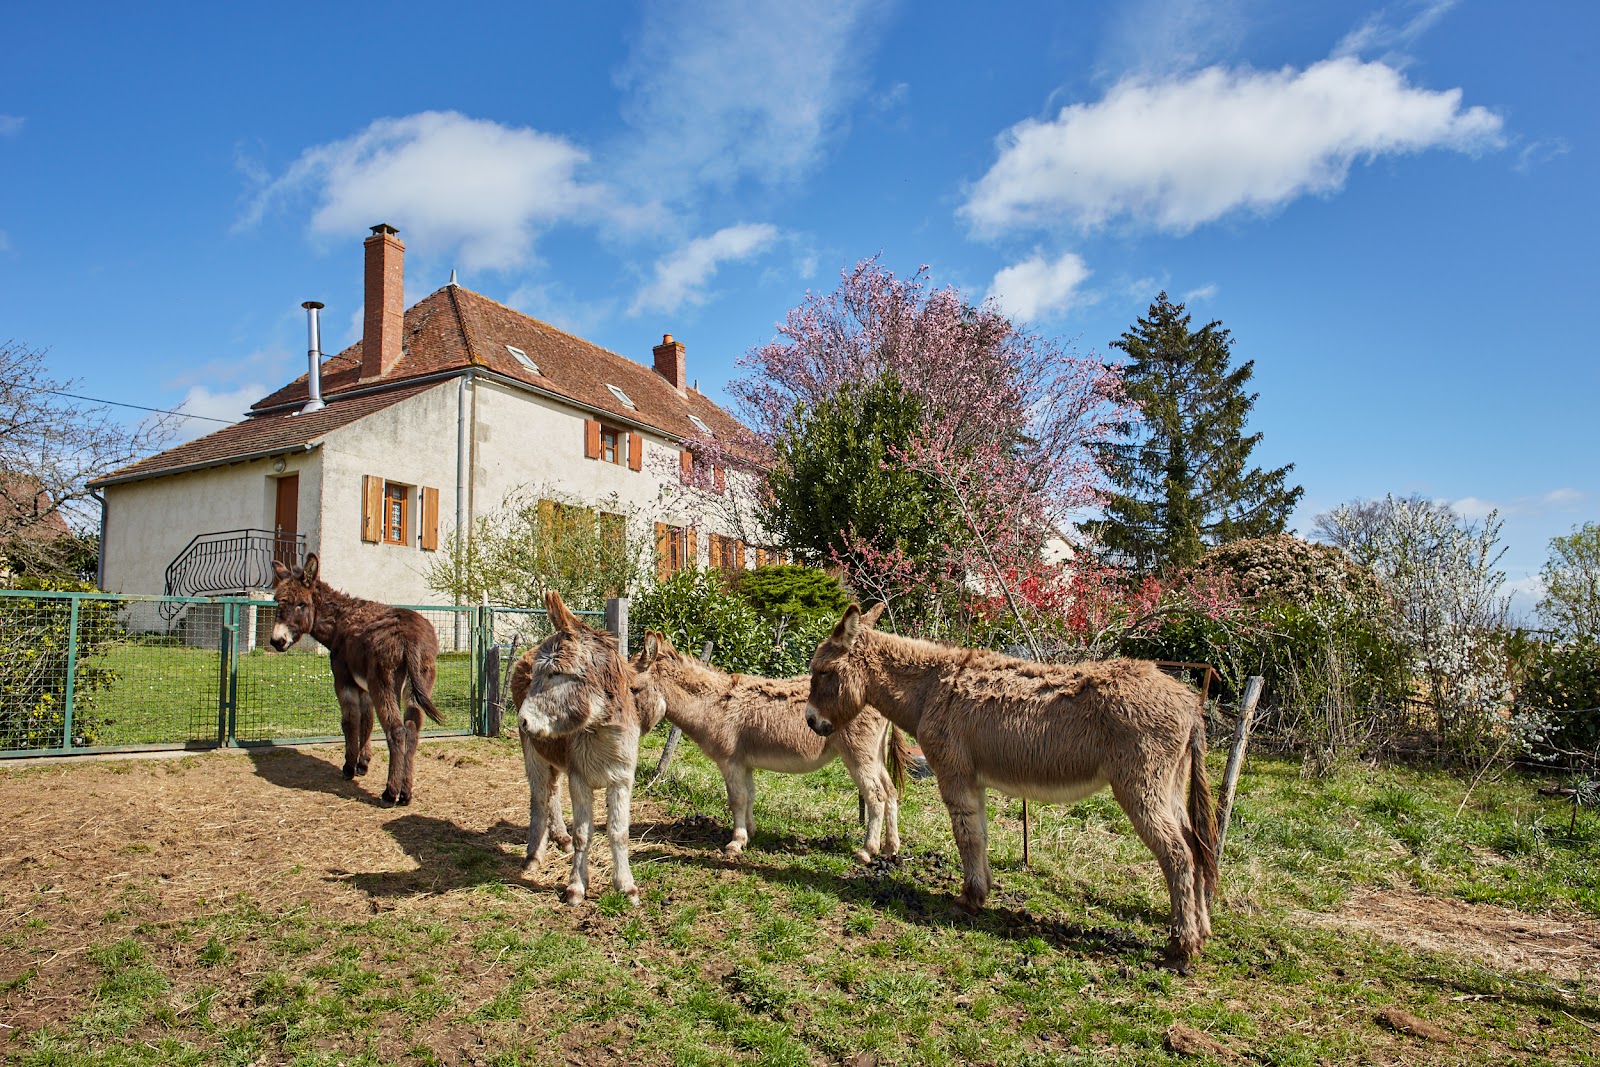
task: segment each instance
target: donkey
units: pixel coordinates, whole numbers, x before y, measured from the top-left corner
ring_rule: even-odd
[[[823,737],[847,727],[868,703],[919,741],[948,809],[963,868],[963,889],[955,904],[969,914],[981,908],[992,886],[987,856],[986,789],[1045,802],[1072,803],[1108,786],[1163,870],[1172,902],[1167,958],[1185,973],[1211,933],[1208,900],[1218,877],[1214,804],[1205,765],[1205,726],[1198,694],[1148,661],[1116,660],[1069,665],[1048,665],[875,631],[882,605],[864,613],[852,604],[812,658],[807,723]]]
[[[381,798],[384,806],[410,804],[413,794],[413,762],[424,713],[441,725],[445,720],[431,700],[436,674],[437,636],[432,625],[417,612],[358,598],[337,591],[319,579],[319,558],[309,553],[303,566],[291,569],[279,561],[273,561],[277,615],[269,644],[281,653],[307,633],[328,649],[345,743],[344,777],[348,779],[367,774],[371,758],[371,738],[375,717],[385,733],[389,755],[387,782]]]
[[[589,856],[594,820],[594,790],[604,787],[607,799],[607,830],[611,848],[614,886],[636,907],[641,902],[627,858],[630,806],[639,738],[659,721],[660,713],[652,701],[642,710],[633,698],[631,670],[611,634],[590,627],[570,612],[555,591],[545,594],[546,608],[554,633],[519,659],[512,671],[511,686],[530,793],[526,873],[531,873],[543,860],[549,836],[560,836],[561,820],[556,788],[561,773],[567,774],[572,813],[573,867],[564,898],[569,905],[580,904],[587,896]]]
[[[789,773],[808,773],[841,758],[865,803],[866,846],[854,855],[864,863],[879,853],[885,835],[887,856],[899,853],[898,797],[909,752],[898,730],[869,708],[826,739],[805,728],[805,708],[809,678],[771,679],[726,673],[680,654],[662,633],[647,630],[644,648],[631,662],[641,683],[634,688],[659,701],[664,714],[716,763],[725,780],[734,827],[733,838],[722,850],[735,858],[745,849],[753,829],[753,771],[757,769]]]

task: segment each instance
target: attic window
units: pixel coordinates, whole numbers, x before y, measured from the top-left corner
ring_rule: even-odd
[[[510,354],[522,365],[536,374],[541,373],[538,365],[530,359],[526,352],[520,348],[506,343],[505,347]]]
[[[713,432],[709,426],[701,419],[697,416],[692,414],[687,416],[693,425],[703,433],[709,436],[714,436]]]
[[[614,397],[630,409],[635,409],[636,405],[623,390],[616,386],[608,383],[606,387]]]

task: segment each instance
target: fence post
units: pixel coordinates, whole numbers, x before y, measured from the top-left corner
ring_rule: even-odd
[[[63,748],[69,752],[73,746],[73,726],[78,643],[78,633],[80,614],[79,606],[80,600],[79,596],[71,595],[70,600],[67,673],[64,702]]]
[[[234,742],[236,727],[237,663],[236,637],[238,625],[238,604],[231,602],[222,604],[221,628],[218,636],[219,656],[218,726],[218,747],[230,747]]]
[[[1219,823],[1216,853],[1219,863],[1224,848],[1237,782],[1241,771],[1254,713],[1262,691],[1264,681],[1261,676],[1250,676],[1247,682],[1224,776],[1218,816]]]
[[[625,597],[608,598],[605,603],[605,627],[617,636],[620,650],[625,658],[629,653],[629,598]]]

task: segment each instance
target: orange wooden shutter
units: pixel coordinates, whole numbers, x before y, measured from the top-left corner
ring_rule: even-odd
[[[629,433],[629,465],[630,469],[637,472],[642,470],[643,452],[644,439],[640,433]]]
[[[538,503],[538,513],[541,530],[544,536],[549,536],[554,529],[556,512],[556,505],[552,500],[542,499]]]
[[[724,469],[720,467],[716,467],[714,472],[715,482],[715,488],[718,493],[724,492],[726,488],[726,478]]]
[[[656,522],[654,526],[656,542],[657,562],[657,573],[658,579],[666,579],[670,574],[670,533],[666,523]]]
[[[712,533],[709,537],[709,565],[713,570],[722,567],[722,537]]]
[[[698,568],[697,533],[695,527],[689,527],[686,532],[686,542],[685,567],[689,569]]]
[[[381,535],[383,516],[383,479],[376,476],[363,476],[361,539],[366,542],[377,543],[381,540]]]
[[[601,425],[597,420],[585,419],[585,458],[597,459],[601,457]]]
[[[693,460],[692,454],[688,451],[680,451],[680,468],[683,474],[688,474],[692,472]]]
[[[438,547],[439,501],[439,492],[436,487],[420,487],[420,546],[423,550],[436,551]]]
[[[735,539],[733,546],[734,566],[736,570],[743,570],[745,567],[745,546],[742,539]]]

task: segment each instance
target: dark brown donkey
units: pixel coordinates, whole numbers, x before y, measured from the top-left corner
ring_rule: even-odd
[[[276,617],[270,644],[282,652],[307,633],[328,649],[346,747],[343,774],[348,780],[367,773],[371,757],[371,737],[375,717],[385,733],[389,756],[387,782],[381,798],[385,805],[410,803],[413,795],[413,761],[424,712],[439,724],[445,721],[430,699],[436,676],[437,636],[431,624],[415,611],[389,606],[340,593],[319,579],[318,555],[309,554],[302,569],[274,561]]]
[[[1163,870],[1172,902],[1168,958],[1186,970],[1211,932],[1207,898],[1217,879],[1214,806],[1205,765],[1205,727],[1199,695],[1146,661],[1120,660],[1054,666],[874,631],[881,606],[864,614],[853,604],[813,657],[807,724],[824,737],[847,724],[868,704],[918,739],[949,811],[965,877],[957,905],[970,913],[982,906],[992,886],[986,850],[986,789],[1044,802],[1072,803],[1108,786]]]

